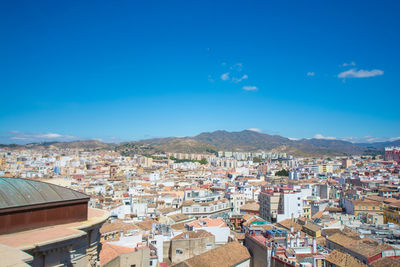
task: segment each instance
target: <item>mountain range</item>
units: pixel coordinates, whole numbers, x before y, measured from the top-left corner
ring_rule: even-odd
[[[212,132],[205,132],[192,137],[178,137],[156,138],[115,144],[111,143],[106,143],[96,140],[91,140],[67,142],[55,142],[35,143],[24,145],[1,145],[1,147],[26,148],[35,148],[39,149],[56,148],[80,148],[88,150],[114,150],[120,152],[124,155],[141,154],[151,154],[163,152],[204,153],[215,153],[218,151],[243,151],[258,152],[256,151],[285,152],[297,156],[320,156],[327,155],[331,156],[350,155],[371,155],[382,154],[385,146],[400,146],[400,140],[390,142],[368,143],[358,143],[358,144],[340,140],[314,139],[316,138],[308,139],[293,140],[277,135],[271,135],[248,130],[237,132],[231,132],[221,130]]]

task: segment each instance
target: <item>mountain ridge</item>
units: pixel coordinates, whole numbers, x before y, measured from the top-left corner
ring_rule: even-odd
[[[382,154],[385,146],[393,146],[400,145],[400,140],[396,140],[391,142],[382,142],[363,144],[358,144],[341,140],[315,139],[317,138],[293,140],[279,135],[273,135],[247,130],[236,132],[230,132],[222,130],[211,132],[203,132],[195,136],[155,138],[136,141],[116,143],[107,143],[97,140],[88,140],[65,142],[51,142],[33,143],[25,145],[0,145],[0,147],[21,148],[80,148],[90,150],[115,150],[125,155],[138,154],[151,154],[165,152],[200,153],[216,153],[217,151],[254,152],[260,151],[283,152],[299,156],[306,156],[329,155],[336,156],[345,155]]]

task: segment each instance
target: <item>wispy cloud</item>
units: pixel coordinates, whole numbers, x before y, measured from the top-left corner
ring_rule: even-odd
[[[352,69],[345,71],[338,74],[338,78],[366,78],[371,77],[380,76],[384,74],[384,71],[378,69],[368,70],[361,70]]]
[[[32,142],[53,141],[68,141],[75,140],[78,138],[74,136],[72,136],[64,135],[56,133],[28,133],[17,131],[9,131],[8,134],[8,139],[11,140],[27,142]]]
[[[242,89],[248,91],[257,91],[258,89],[258,87],[256,86],[243,86]]]
[[[220,79],[223,81],[231,82],[236,83],[240,83],[244,81],[245,80],[249,79],[248,75],[243,73],[243,64],[241,63],[236,63],[228,67],[228,66],[225,62],[221,65],[228,68],[228,71],[222,74],[221,73]],[[258,86],[243,86],[242,89],[248,91],[254,91],[258,90]],[[210,77],[209,80],[210,82]]]
[[[257,128],[250,128],[246,130],[260,133],[263,131],[261,129]]]
[[[343,63],[342,65],[343,67],[350,66],[356,66],[356,63],[353,61],[349,63]]]
[[[245,74],[239,78],[233,77],[232,80],[233,82],[238,83],[246,79],[248,79],[248,75],[246,74]]]
[[[221,75],[221,80],[226,81],[230,79],[229,74],[231,73],[228,72]]]
[[[393,137],[389,138],[383,137],[365,136],[361,137],[350,136],[346,137],[334,137],[324,136],[321,134],[317,134],[312,138],[321,139],[332,140],[336,140],[347,141],[353,143],[368,143],[383,142],[400,140],[400,137]]]
[[[307,72],[307,76],[315,76],[315,72]]]

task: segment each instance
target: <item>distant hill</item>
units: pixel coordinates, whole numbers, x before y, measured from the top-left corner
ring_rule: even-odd
[[[205,132],[193,137],[176,137],[158,138],[114,144],[106,143],[96,140],[91,140],[67,142],[49,142],[28,144],[24,146],[18,145],[1,145],[0,147],[8,147],[16,149],[21,148],[35,148],[39,149],[62,148],[78,148],[90,150],[114,150],[119,152],[124,155],[141,154],[151,154],[163,152],[202,153],[216,153],[219,151],[248,151],[253,152],[260,151],[283,152],[298,156],[320,156],[327,155],[331,156],[350,155],[360,155],[367,154],[371,155],[382,154],[385,146],[400,146],[400,140],[391,142],[387,142],[364,144],[355,144],[350,142],[338,140],[314,139],[309,139],[293,140],[277,135],[271,135],[248,130],[237,132],[219,131],[209,132]]]
[[[364,147],[378,149],[382,149],[382,151],[385,147],[396,146],[400,146],[400,139],[398,140],[397,140],[389,142],[385,142],[367,143],[358,143],[357,145],[363,146]]]
[[[62,149],[85,149],[89,150],[102,149],[107,149],[107,150],[111,149],[113,150],[115,146],[115,144],[105,143],[98,140],[85,140],[81,141],[61,142],[53,142],[31,143],[24,146],[28,148],[45,149],[57,148]]]
[[[311,139],[292,140],[278,135],[271,135],[248,130],[237,132],[220,131],[210,132],[205,132],[193,137],[184,137],[180,138],[174,137],[143,140],[136,142],[130,142],[118,145],[117,150],[127,154],[132,153],[139,153],[146,149],[148,154],[159,152],[205,153],[214,153],[218,151],[261,151],[284,152],[294,155],[301,156],[316,156],[327,155],[336,156],[345,155],[382,154],[384,148],[378,145],[375,147],[368,147],[341,140]]]

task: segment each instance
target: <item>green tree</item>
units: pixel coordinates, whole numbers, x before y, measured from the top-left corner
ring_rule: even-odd
[[[262,159],[258,157],[253,157],[253,161],[254,163],[258,163],[262,162]]]
[[[206,165],[208,163],[206,159],[204,158],[199,161],[199,163],[203,165]]]
[[[285,169],[283,169],[275,173],[275,176],[287,176],[288,178],[289,174],[289,171]]]

